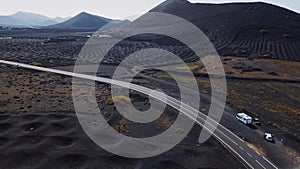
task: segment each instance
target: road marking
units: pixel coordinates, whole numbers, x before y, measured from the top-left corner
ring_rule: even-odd
[[[244,148],[240,146],[238,147],[242,150],[244,150]]]
[[[264,161],[265,160],[275,168],[278,169],[277,167],[266,158],[263,156]]]
[[[225,142],[222,140],[216,135],[215,136],[222,144],[226,144],[224,145],[226,146],[232,151],[239,157],[240,157],[240,159],[244,161],[246,164],[247,165],[251,168],[254,169],[254,167],[247,162],[249,161],[246,160],[238,153],[230,146]]]
[[[222,132],[222,136],[223,135],[227,138],[237,146],[239,145],[235,142],[235,141],[230,138],[220,130],[219,130],[221,134]]]
[[[266,167],[262,165],[259,161],[255,160],[262,168],[266,169]]]
[[[261,155],[258,151],[254,151],[259,155]]]
[[[247,152],[248,156],[252,157],[252,155],[248,153]]]
[[[226,130],[230,133],[235,137],[239,139],[243,144],[245,141],[241,139],[241,138],[231,131],[225,127],[221,126],[219,126]]]

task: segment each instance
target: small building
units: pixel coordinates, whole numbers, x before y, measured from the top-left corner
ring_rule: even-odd
[[[0,40],[12,40],[12,37],[0,37]]]

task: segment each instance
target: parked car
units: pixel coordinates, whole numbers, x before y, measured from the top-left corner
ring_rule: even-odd
[[[253,121],[258,122],[259,120],[259,118],[253,118]]]
[[[253,118],[254,125],[255,124],[260,126],[261,124],[260,119],[258,118]]]
[[[264,139],[270,142],[274,142],[274,136],[270,133],[264,133]]]

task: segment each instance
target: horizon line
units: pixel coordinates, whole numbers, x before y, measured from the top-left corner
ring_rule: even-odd
[[[134,18],[138,16],[140,16],[146,13],[147,12],[140,14],[136,14],[129,16],[121,18],[121,17],[116,18],[114,17],[105,16],[101,14],[93,12],[91,12],[87,10],[80,10],[74,14],[69,16],[51,16],[39,12],[23,10],[17,10],[8,14],[0,14],[0,16],[11,16],[21,12],[26,13],[34,14],[39,15],[53,19],[58,18],[63,18],[63,19],[67,18],[71,18],[76,16],[82,13],[86,13],[92,15],[100,16],[106,18],[114,20],[126,20],[127,18]],[[290,11],[300,14],[300,11],[295,10],[282,6],[278,5],[273,3],[260,1],[252,2],[214,2],[206,3],[196,2],[194,3],[187,0],[185,0],[193,4],[210,4],[214,5],[231,4],[238,4],[257,3],[263,3],[272,5],[277,6]],[[131,19],[127,19],[129,20]]]

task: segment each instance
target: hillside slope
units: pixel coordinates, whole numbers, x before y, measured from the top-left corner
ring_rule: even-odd
[[[97,30],[113,20],[102,17],[86,13],[87,12],[83,12],[64,22],[57,24],[45,27],[45,28],[50,29],[82,29],[93,30]]]
[[[220,55],[239,56],[254,58],[266,58],[281,59],[293,61],[300,61],[300,14],[294,12],[274,5],[259,2],[255,3],[239,3],[217,4],[208,4],[198,3],[194,4],[184,0],[167,0],[150,11],[157,12],[161,12],[175,15],[186,19],[200,28],[210,39],[219,53]]]

